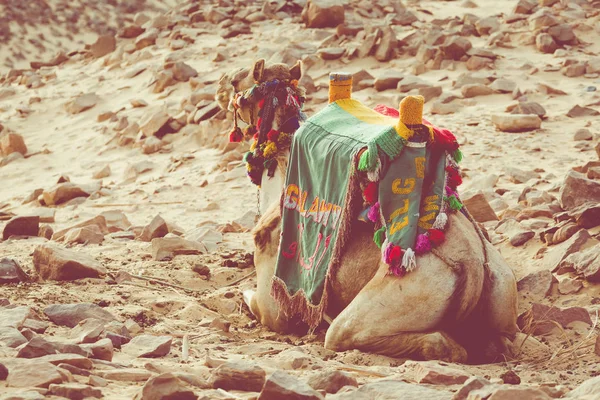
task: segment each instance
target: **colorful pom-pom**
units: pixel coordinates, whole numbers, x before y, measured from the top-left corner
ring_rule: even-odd
[[[435,138],[435,142],[444,149],[450,153],[452,153],[458,149],[459,145],[457,141],[455,136],[448,130],[442,128],[434,127]]]
[[[378,184],[374,182],[370,182],[366,187],[363,192],[363,196],[365,200],[368,204],[374,204],[378,199]]]
[[[454,195],[446,198],[451,209],[458,211],[462,209],[463,205]]]
[[[257,133],[257,130],[255,126],[254,125],[250,125],[246,127],[244,132],[245,136],[250,137]]]
[[[252,152],[249,151],[244,154],[243,159],[244,162],[247,163],[251,162],[253,156]]]
[[[379,219],[380,213],[380,203],[376,202],[374,205],[369,208],[368,214],[368,218],[371,222],[375,222]]]
[[[428,231],[429,237],[430,243],[431,241],[432,246],[438,246],[443,243],[445,239],[445,235],[444,234],[441,230],[437,229],[429,229]]]
[[[402,256],[402,250],[400,246],[393,245],[389,255],[389,264],[393,266],[396,266],[401,264]]]
[[[267,133],[267,139],[270,141],[276,142],[278,138],[279,134],[279,131],[272,129]]]
[[[263,154],[265,158],[270,158],[276,155],[277,151],[277,147],[275,143],[273,142],[269,142],[264,149]]]
[[[405,268],[400,265],[394,265],[396,266],[391,266],[389,269],[390,273],[398,277],[403,277],[406,273],[406,272]]]
[[[455,189],[458,186],[462,184],[462,178],[457,170],[451,167],[446,167],[446,171],[448,172],[448,184],[451,188]]]
[[[460,149],[456,149],[453,154],[453,157],[456,162],[459,163],[461,162],[463,158],[463,154],[461,150]]]
[[[381,228],[375,232],[373,239],[374,243],[381,249],[382,245],[386,238],[385,227],[383,227]]]
[[[427,235],[423,234],[417,236],[417,238],[415,246],[415,252],[418,256],[419,255],[423,254],[431,250],[431,243]]]
[[[244,138],[244,136],[240,128],[238,127],[236,128],[230,132],[229,139],[230,142],[242,142]]]

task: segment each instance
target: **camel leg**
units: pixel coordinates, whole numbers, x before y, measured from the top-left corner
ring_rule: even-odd
[[[394,357],[409,357],[421,359],[438,359],[455,362],[464,362],[467,358],[466,350],[448,335],[439,331],[437,327],[448,307],[458,281],[454,272],[444,264],[436,261],[433,255],[429,254],[420,258],[420,267],[402,278],[386,275],[388,267],[382,263],[375,275],[350,304],[336,317],[326,333],[325,347],[335,351],[343,351],[351,349],[372,352]]]

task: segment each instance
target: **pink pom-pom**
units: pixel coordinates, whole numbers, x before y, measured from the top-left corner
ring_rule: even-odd
[[[368,214],[368,218],[371,222],[375,222],[378,220],[380,212],[380,203],[378,202],[377,201],[374,205],[369,208]]]
[[[422,254],[426,253],[431,250],[431,243],[427,235],[423,234],[417,236],[417,238],[415,246],[415,253],[419,255]]]

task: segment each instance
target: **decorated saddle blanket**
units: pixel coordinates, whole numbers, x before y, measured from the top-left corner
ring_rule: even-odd
[[[382,106],[373,110],[352,99],[343,99],[334,102],[306,121],[293,137],[282,202],[282,229],[271,293],[287,316],[297,315],[313,329],[320,323],[327,304],[330,278],[334,273],[350,235],[352,222],[361,212],[367,224],[364,229],[373,229],[375,243],[381,248],[383,261],[388,264],[390,273],[399,277],[417,268],[416,256],[427,252],[443,242],[448,212],[462,208],[455,191],[461,179],[455,162],[461,158],[456,139],[449,131],[433,127],[425,121],[423,126],[405,126],[398,117],[398,111]]]

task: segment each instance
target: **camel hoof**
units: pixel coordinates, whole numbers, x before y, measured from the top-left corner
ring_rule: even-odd
[[[243,296],[243,300],[250,310],[252,311],[251,302],[252,304],[252,299],[255,294],[255,291],[251,290],[246,290],[242,292]]]
[[[438,360],[455,363],[464,363],[467,361],[468,355],[465,349],[450,337],[444,333],[438,332],[428,334],[422,348],[422,356],[427,360]]]

